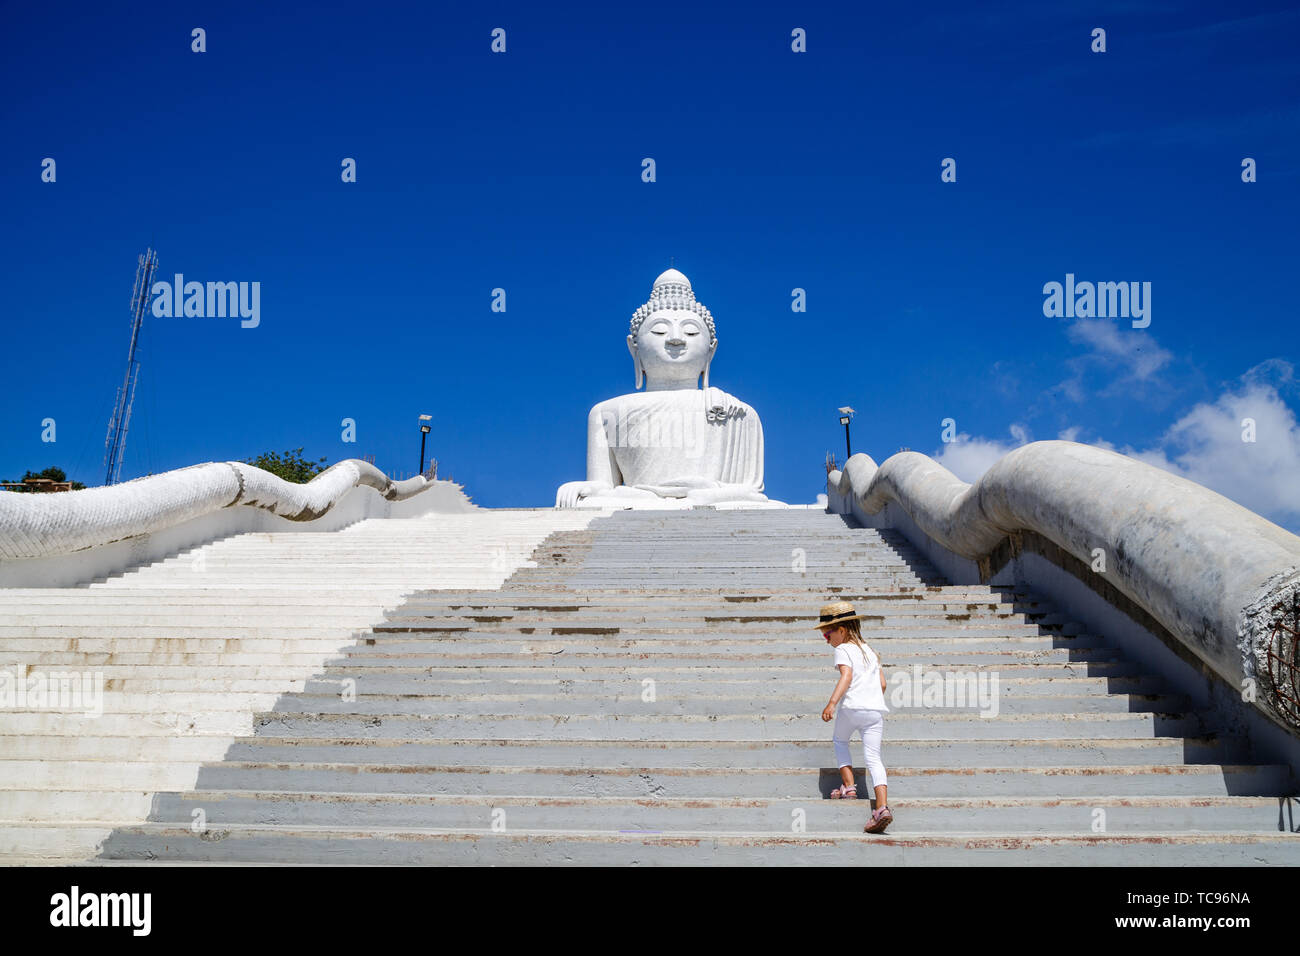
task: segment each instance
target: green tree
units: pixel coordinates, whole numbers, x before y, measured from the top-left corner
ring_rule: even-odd
[[[285,480],[294,483],[304,483],[309,481],[325,469],[326,457],[322,457],[316,462],[305,460],[300,456],[304,449],[301,447],[295,450],[287,451],[282,455],[272,452],[263,454],[255,458],[246,459],[247,463],[272,473]]]
[[[51,480],[57,482],[67,482],[66,473],[60,468],[52,466],[40,472],[26,471],[21,481],[25,482],[29,479],[38,478]],[[37,490],[33,487],[13,488],[9,490],[25,493],[32,493]],[[86,487],[82,482],[71,482],[71,490],[80,490]]]

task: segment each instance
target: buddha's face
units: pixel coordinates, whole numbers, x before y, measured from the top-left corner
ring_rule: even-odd
[[[645,370],[647,381],[652,385],[674,384],[683,387],[694,387],[716,347],[703,320],[695,312],[684,310],[658,310],[645,319],[640,327],[635,342],[629,335],[629,348]]]

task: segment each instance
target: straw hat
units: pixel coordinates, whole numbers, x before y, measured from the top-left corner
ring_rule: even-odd
[[[862,620],[863,616],[856,613],[852,603],[845,601],[837,601],[823,605],[820,612],[820,620],[815,629],[821,630],[825,628],[842,624],[849,621]]]

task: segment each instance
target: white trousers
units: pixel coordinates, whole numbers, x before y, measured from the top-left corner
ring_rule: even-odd
[[[854,710],[841,706],[836,718],[833,731],[833,743],[839,767],[851,766],[850,741],[855,731],[861,731],[866,767],[871,778],[873,787],[887,786],[887,776],[880,754],[883,731],[883,713],[873,710]]]

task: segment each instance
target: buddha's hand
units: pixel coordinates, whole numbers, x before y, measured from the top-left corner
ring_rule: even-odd
[[[716,488],[721,487],[721,482],[711,479],[692,476],[684,476],[667,479],[657,483],[660,486],[678,488],[696,489],[701,488]]]
[[[568,508],[575,507],[581,498],[587,497],[605,491],[612,490],[612,486],[602,482],[580,481],[571,481],[563,484],[557,489],[556,508]]]

